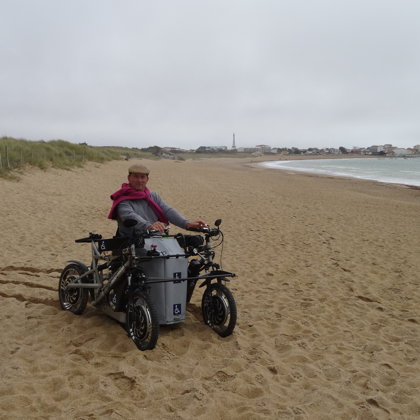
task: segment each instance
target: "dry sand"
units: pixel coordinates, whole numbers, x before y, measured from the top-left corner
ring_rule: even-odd
[[[202,218],[209,222],[222,217],[225,236],[223,267],[239,274],[230,284],[238,305],[238,323],[233,335],[223,340],[202,323],[200,311],[201,289],[195,292],[184,324],[162,328],[155,350],[140,352],[117,323],[89,305],[81,317],[60,310],[56,291],[59,274],[69,258],[89,262],[89,246],[73,242],[91,231],[112,237],[116,225],[105,218],[111,203],[109,196],[126,178],[127,161],[115,162],[72,170],[31,171],[19,182],[0,180],[1,203],[0,308],[0,418],[111,419],[161,418],[165,419],[420,419],[420,191],[400,186],[356,180],[295,174],[251,166],[247,160],[220,159],[181,162],[146,161],[151,170],[150,189],[160,192],[164,199],[191,219]]]

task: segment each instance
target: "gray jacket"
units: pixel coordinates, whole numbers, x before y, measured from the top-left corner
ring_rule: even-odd
[[[150,225],[158,221],[158,217],[149,205],[146,200],[140,199],[136,200],[125,200],[118,204],[117,211],[117,217],[119,232],[120,235],[126,237],[131,237],[135,234],[145,232]],[[188,222],[185,218],[174,209],[164,202],[157,192],[152,192],[151,197],[156,204],[158,204],[170,222],[175,225],[184,229],[185,229]],[[125,227],[123,222],[128,219],[135,219],[138,223],[133,227]]]

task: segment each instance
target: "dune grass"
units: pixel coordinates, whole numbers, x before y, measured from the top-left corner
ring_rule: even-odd
[[[143,149],[114,146],[90,146],[85,143],[75,144],[64,140],[38,141],[31,141],[9,137],[1,137],[0,142],[0,177],[17,180],[27,167],[36,167],[43,170],[54,168],[69,169],[82,166],[87,162],[95,162],[102,163],[106,161],[137,158],[142,159],[158,159],[162,156],[160,147],[154,146]],[[233,157],[244,158],[254,156],[250,153],[214,152],[199,153],[192,151],[175,151],[173,155],[179,160],[194,159]]]
[[[0,177],[14,179],[18,179],[20,173],[24,172],[25,168],[29,166],[35,167],[45,170],[51,167],[55,168],[70,169],[74,167],[81,167],[88,161],[101,163],[112,160],[135,158],[153,158],[151,154],[137,149],[118,147],[100,147],[90,146],[86,144],[74,144],[63,140],[43,141],[30,141],[22,139],[17,139],[9,137],[2,137],[0,140]]]

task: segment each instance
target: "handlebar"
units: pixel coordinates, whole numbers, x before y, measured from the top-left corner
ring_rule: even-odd
[[[208,228],[190,228],[186,230],[190,231],[202,233],[203,233],[209,236],[209,237],[216,236],[220,233],[220,229],[218,228],[210,228],[206,227]]]
[[[219,235],[221,232],[219,226],[221,225],[222,221],[221,219],[217,219],[215,222],[215,224],[216,228],[210,228],[207,224],[207,227],[201,228],[192,228],[186,229],[189,231],[193,231],[203,233],[209,236],[210,237]]]
[[[102,239],[102,235],[89,232],[89,237],[77,239],[74,241],[77,243],[88,243],[94,241],[100,240]]]
[[[168,235],[169,233],[169,229],[168,227],[164,229],[164,232],[160,232],[157,230],[147,230],[144,234],[143,232],[142,236],[147,237]]]
[[[215,221],[216,228],[205,227],[201,228],[188,228],[187,230],[189,231],[202,233],[209,237],[218,236],[221,232],[219,227],[221,223],[221,218]],[[88,243],[101,240],[103,238],[102,235],[90,232],[88,237],[77,239],[74,241],[77,243]],[[153,236],[158,235],[168,235],[169,230],[167,228],[163,234],[157,231],[151,230],[139,236],[144,239],[144,238]],[[133,220],[127,220],[125,223],[127,226],[136,224],[137,222]],[[138,240],[139,238],[135,239]]]

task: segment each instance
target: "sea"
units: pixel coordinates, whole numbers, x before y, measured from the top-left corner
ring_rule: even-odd
[[[370,180],[388,183],[393,183],[414,186],[420,186],[420,157],[414,157],[404,158],[400,157],[394,158],[381,157],[383,158],[316,159],[273,161],[260,163],[265,167],[283,170],[329,175],[341,177],[347,177]]]

